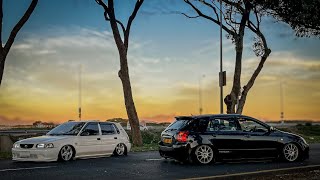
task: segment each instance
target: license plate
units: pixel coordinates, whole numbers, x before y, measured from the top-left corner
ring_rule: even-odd
[[[20,158],[29,158],[30,157],[30,153],[28,152],[20,152]]]
[[[172,143],[172,139],[168,138],[164,138],[163,141],[163,142],[167,144],[171,144]]]

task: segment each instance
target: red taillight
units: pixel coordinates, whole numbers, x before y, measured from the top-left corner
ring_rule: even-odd
[[[187,142],[188,137],[189,133],[188,131],[180,131],[177,136],[176,139],[178,142]]]

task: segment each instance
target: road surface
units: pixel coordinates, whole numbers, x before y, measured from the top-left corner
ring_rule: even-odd
[[[310,152],[310,159],[306,161],[294,163],[274,162],[257,162],[219,163],[211,165],[202,166],[200,165],[182,164],[175,161],[162,159],[157,152],[129,153],[129,155],[125,157],[110,157],[95,159],[78,160],[65,163],[61,162],[43,163],[19,162],[13,162],[10,160],[0,160],[0,180],[15,179],[21,179],[25,180],[30,179],[34,180],[39,179],[43,180],[56,179],[111,179],[181,179],[201,177],[210,177],[220,175],[249,172],[270,172],[267,170],[316,165],[320,165],[320,144],[312,144]]]

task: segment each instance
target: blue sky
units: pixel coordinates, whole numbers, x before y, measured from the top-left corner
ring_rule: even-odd
[[[73,97],[76,92],[76,70],[79,63],[84,64],[87,81],[87,98],[83,105],[88,107],[87,118],[99,118],[119,116],[126,117],[123,105],[120,81],[116,75],[119,65],[117,52],[108,22],[104,21],[102,8],[93,0],[39,0],[38,5],[31,17],[19,33],[7,59],[3,88],[0,94],[0,116],[6,117],[10,119],[18,118],[51,120],[56,119],[72,119],[75,115],[77,100]],[[204,110],[208,113],[216,113],[219,109],[217,79],[219,67],[219,27],[211,22],[203,19],[189,19],[179,14],[171,13],[175,10],[192,14],[192,10],[181,0],[146,0],[133,23],[130,37],[129,58],[130,71],[137,107],[142,117],[148,119],[159,117],[171,117],[175,115],[197,113],[197,94],[199,77],[206,73],[203,83],[205,94]],[[278,100],[278,80],[282,77],[286,82],[289,93],[288,104],[298,103],[300,106],[292,106],[288,118],[295,119],[304,117],[312,112],[314,114],[306,117],[310,119],[320,119],[319,112],[301,110],[293,114],[302,105],[307,105],[309,101],[303,96],[300,87],[303,81],[310,90],[310,94],[314,94],[313,99],[320,97],[319,87],[312,84],[319,82],[320,52],[320,40],[315,38],[297,38],[289,26],[268,17],[263,20],[262,28],[272,52],[261,75],[252,91],[253,95],[248,98],[248,107],[245,113],[267,119],[277,119],[280,110],[277,106],[267,111],[260,111],[264,105],[257,106],[256,97],[265,94],[268,87],[270,100],[266,99],[266,105]],[[3,39],[6,40],[10,31],[28,6],[31,0],[4,0],[4,10]],[[247,31],[244,44],[243,79],[244,84],[259,61],[252,51],[252,35]],[[225,95],[230,90],[234,64],[234,47],[231,42],[224,37],[223,41],[224,49],[224,69],[227,70],[228,80]],[[58,103],[69,97],[70,103],[62,106],[68,112],[72,111],[70,116],[66,115],[60,116],[49,111],[60,109],[56,106],[47,106],[41,113],[28,106],[33,103],[38,103],[45,100],[54,104]],[[117,17],[125,22],[134,5],[134,0],[118,0],[115,5]],[[89,110],[92,105],[96,106],[99,111]],[[25,106],[16,101],[28,102]],[[318,106],[319,102],[314,101],[314,106]],[[25,87],[23,93],[19,86]],[[12,113],[21,111],[17,116]],[[106,107],[104,103],[113,104]],[[179,108],[177,104],[185,104]],[[55,95],[52,99],[46,97]],[[4,108],[8,103],[10,108]],[[113,113],[103,113],[109,110]],[[103,100],[97,96],[104,96]],[[57,67],[53,71],[51,67]],[[27,109],[31,112],[22,111]]]

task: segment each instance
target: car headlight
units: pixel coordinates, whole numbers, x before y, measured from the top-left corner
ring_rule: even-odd
[[[14,143],[13,148],[20,148],[20,144],[15,144]]]
[[[38,144],[37,143],[36,148],[54,148],[54,145],[51,143],[47,144],[41,143],[42,144]]]

